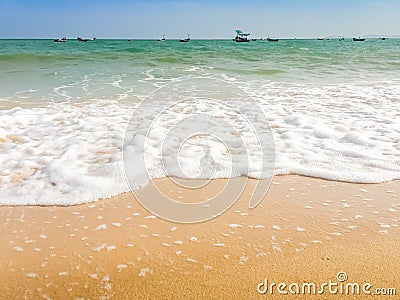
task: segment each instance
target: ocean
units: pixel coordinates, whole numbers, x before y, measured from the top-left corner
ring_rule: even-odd
[[[179,145],[173,144],[162,153],[156,149],[167,135],[166,129],[175,127],[172,121],[185,115],[206,114],[232,120],[239,118],[223,105],[230,102],[230,86],[243,94],[237,110],[252,116],[255,103],[261,107],[270,127],[274,141],[274,151],[264,155],[274,155],[273,174],[296,174],[357,183],[379,183],[400,178],[400,39],[368,39],[364,42],[329,40],[281,40],[276,43],[261,40],[248,43],[236,43],[231,40],[193,40],[186,44],[172,39],[162,42],[150,40],[98,40],[85,43],[70,39],[65,43],[55,43],[51,40],[0,40],[0,205],[70,205],[92,201],[130,190],[125,180],[124,151],[129,148],[131,161],[144,160],[148,179],[169,176],[224,178],[242,176],[261,178],[266,176],[260,164],[260,151],[255,140],[240,144],[232,143],[234,150],[204,138],[185,144],[180,172],[175,165],[166,173],[163,158],[174,159],[180,150]],[[165,118],[167,123],[155,122],[155,133],[149,135],[143,127],[132,127],[127,138],[126,130],[139,106],[147,99],[148,112],[141,115],[143,124],[152,119],[164,96],[171,102],[183,86],[173,84],[186,80],[188,90],[198,77],[210,82],[210,95],[218,90],[219,107],[209,99],[190,99],[191,94],[187,95],[189,103],[180,102],[174,113]],[[146,183],[143,166],[138,162],[135,183],[131,188],[138,188]],[[214,171],[201,170],[201,161],[206,151],[213,161],[203,166]],[[236,135],[249,137],[250,129],[241,124]],[[209,128],[228,134],[230,129],[219,128],[212,118]],[[145,137],[149,139],[151,147],[147,150],[139,147]],[[246,154],[250,163],[242,163]],[[203,92],[207,92],[207,84],[203,84]],[[241,161],[234,165],[228,161]]]

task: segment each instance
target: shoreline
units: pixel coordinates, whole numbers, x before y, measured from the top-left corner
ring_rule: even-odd
[[[98,198],[98,199],[88,201],[80,203],[75,203],[63,205],[59,204],[39,204],[35,205],[27,204],[0,204],[0,208],[5,207],[40,207],[44,208],[53,207],[78,207],[82,205],[89,205],[93,203],[97,203],[103,201],[112,200],[119,197],[124,197],[128,194],[132,193],[132,191],[122,191],[124,192],[117,193],[111,196]],[[400,178],[396,179],[388,180],[380,182],[355,182],[343,180],[333,180],[319,177],[315,176],[311,176],[300,174],[290,173],[288,174],[277,174],[273,176],[273,178],[290,177],[299,177],[312,180],[320,180],[328,182],[333,182],[345,184],[359,185],[361,186],[389,184],[389,183],[400,182]],[[234,179],[253,181],[262,181],[267,179],[259,179],[250,177],[242,176],[237,177],[229,178],[202,179],[201,180],[207,181],[226,181]],[[159,178],[153,179],[150,181],[154,182],[167,180],[170,177],[163,177]],[[148,183],[142,187],[134,189],[134,191],[141,192],[150,184]],[[192,181],[192,179],[183,179],[183,181]],[[271,183],[272,186],[272,180]]]
[[[350,282],[370,282],[375,287],[395,287],[400,294],[400,250],[397,246],[400,242],[400,180],[377,184],[354,184],[293,175],[274,177],[270,190],[259,206],[252,210],[248,208],[249,195],[247,187],[237,202],[222,215],[209,221],[195,224],[178,224],[162,220],[144,209],[130,193],[85,204],[70,206],[0,206],[0,217],[3,221],[0,231],[0,239],[3,246],[0,262],[0,287],[5,298],[42,298],[57,299],[61,295],[73,299],[81,297],[122,299],[127,295],[135,299],[156,298],[236,298],[240,299],[278,297],[280,295],[258,295],[256,286],[266,278],[271,282],[311,282],[320,283],[335,279],[338,272],[346,272]],[[180,195],[182,202],[190,202],[202,192],[180,192],[165,178],[153,181],[173,195]],[[224,180],[213,180],[210,190],[224,184]],[[323,299],[342,299],[346,296],[325,294]],[[302,295],[286,295],[287,299],[299,299]],[[385,296],[386,300],[397,296]],[[362,294],[355,299],[364,299]],[[257,180],[250,180],[251,185]],[[147,194],[145,186],[142,191]]]

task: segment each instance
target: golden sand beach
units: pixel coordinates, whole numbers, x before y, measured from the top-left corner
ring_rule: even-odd
[[[210,221],[194,224],[180,224],[162,220],[143,208],[131,193],[82,205],[63,207],[40,207],[36,206],[0,207],[0,243],[1,247],[0,266],[0,298],[5,299],[254,299],[381,299],[398,299],[400,290],[400,181],[377,184],[353,184],[291,175],[275,177],[269,192],[261,204],[251,211],[248,207],[249,193],[245,190],[239,200],[225,213]],[[395,287],[397,295],[350,295],[329,292],[326,288],[321,295],[290,294],[289,285],[302,287],[303,283],[315,283],[317,288],[329,280],[333,282],[369,284],[371,294],[379,292],[393,293]],[[191,201],[201,194],[177,189],[165,178],[154,181],[174,195],[180,194],[183,201]],[[256,288],[266,288],[260,283],[267,281],[277,285],[261,295]],[[277,287],[278,283],[285,283],[287,295],[278,294]],[[205,191],[223,185],[225,180],[216,180]],[[346,275],[348,280],[339,281],[337,276]]]

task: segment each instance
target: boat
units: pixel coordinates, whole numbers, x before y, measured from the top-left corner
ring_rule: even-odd
[[[268,36],[267,41],[270,42],[278,42],[279,40],[280,39],[269,38]]]
[[[96,40],[96,37],[93,37],[93,38],[89,40],[94,41]]]
[[[365,38],[359,38],[361,37],[357,38],[353,38],[353,41],[365,41]]]
[[[319,41],[324,40],[325,40],[325,38],[317,38],[317,40],[321,40]]]
[[[165,36],[164,34],[163,36],[160,40],[159,38],[158,41],[162,42],[166,41]]]
[[[343,36],[342,38],[339,38],[339,41],[344,41],[345,40]]]
[[[188,33],[188,37],[185,39],[180,39],[180,42],[189,42],[190,40],[190,36]]]
[[[82,38],[81,38],[78,34],[77,41],[80,42],[86,42],[90,40]]]
[[[251,34],[249,33],[245,33],[241,30],[235,30],[236,34],[236,36],[233,40],[236,42],[250,42],[250,39],[247,37]]]
[[[381,37],[380,40],[386,40],[386,38],[385,37]]]
[[[255,39],[251,39],[251,41],[257,41],[257,39],[253,38]]]
[[[64,37],[60,39],[54,39],[54,42],[66,42],[67,38],[65,37]]]

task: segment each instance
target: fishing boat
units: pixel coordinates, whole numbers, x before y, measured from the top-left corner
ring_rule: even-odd
[[[317,40],[321,40],[319,41],[324,40],[325,40],[325,38],[317,38]]]
[[[185,39],[180,39],[180,42],[189,42],[190,40],[190,36],[188,33],[188,37]]]
[[[87,39],[81,38],[78,33],[77,41],[80,42],[86,42],[90,40]]]
[[[241,30],[235,30],[236,34],[236,36],[233,40],[236,42],[250,42],[250,39],[247,37],[251,34],[249,33],[245,33]]]
[[[359,38],[361,37],[357,38],[353,38],[353,41],[365,41],[365,38]]]
[[[267,40],[269,42],[278,42],[279,40],[280,39],[276,39],[268,37]]]
[[[157,40],[161,42],[162,42],[166,41],[165,36],[164,34],[163,37],[159,39]]]
[[[386,40],[386,38],[385,37],[381,37],[380,40]]]
[[[65,37],[64,37],[60,39],[54,39],[54,42],[66,42],[67,38]]]

